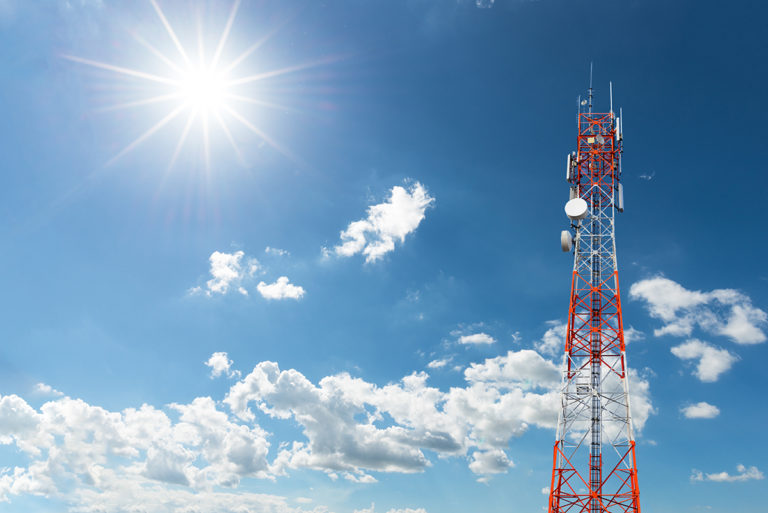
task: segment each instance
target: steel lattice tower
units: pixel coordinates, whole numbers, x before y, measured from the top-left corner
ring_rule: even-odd
[[[592,88],[591,77],[588,100],[579,103],[577,150],[569,155],[567,161],[567,179],[571,188],[571,198],[565,209],[572,221],[571,231],[562,232],[561,241],[564,251],[575,250],[564,357],[560,412],[554,449],[553,466],[548,513],[640,513],[635,446],[630,409],[630,400],[615,243],[615,212],[623,210],[623,190],[620,184],[622,144],[621,121],[613,112],[611,91],[611,110],[607,113],[592,113]]]

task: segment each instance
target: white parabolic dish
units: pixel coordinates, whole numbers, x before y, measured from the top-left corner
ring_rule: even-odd
[[[568,217],[572,220],[579,220],[584,219],[587,215],[588,211],[588,207],[587,203],[584,199],[580,198],[575,198],[568,201],[565,206],[565,212]]]

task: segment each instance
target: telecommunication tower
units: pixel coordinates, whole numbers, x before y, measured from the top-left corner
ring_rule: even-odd
[[[622,125],[621,116],[614,115],[612,103],[612,84],[610,88],[611,109],[606,113],[592,112],[593,89],[590,69],[590,85],[586,101],[579,100],[577,150],[567,156],[566,178],[570,186],[570,199],[564,207],[572,228],[561,233],[562,251],[575,252],[562,373],[561,402],[554,453],[548,513],[640,513],[635,444],[630,409],[629,387],[615,245],[615,212],[624,210],[623,191],[621,183]]]

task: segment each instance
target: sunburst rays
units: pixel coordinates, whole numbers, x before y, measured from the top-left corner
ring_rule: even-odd
[[[125,77],[160,88],[160,93],[104,107],[100,111],[112,111],[153,105],[171,104],[170,108],[158,120],[106,162],[108,166],[122,158],[177,118],[186,119],[170,155],[169,170],[176,164],[195,127],[199,128],[202,139],[203,158],[206,169],[210,169],[211,149],[211,129],[219,129],[240,162],[244,163],[243,154],[227,122],[235,121],[276,150],[294,159],[289,151],[239,110],[244,104],[276,109],[289,110],[284,106],[249,95],[241,90],[242,86],[326,63],[327,59],[238,76],[233,73],[276,32],[277,28],[261,38],[232,60],[224,63],[224,51],[235,23],[241,0],[233,2],[223,29],[210,58],[205,55],[205,43],[200,23],[198,23],[196,51],[184,45],[157,1],[149,1],[178,55],[170,56],[137,34],[133,36],[139,44],[166,66],[164,72],[151,72],[73,55],[62,55],[70,61]]]

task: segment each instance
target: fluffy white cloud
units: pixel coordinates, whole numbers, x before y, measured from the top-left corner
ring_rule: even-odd
[[[288,277],[284,276],[280,276],[275,282],[268,284],[262,281],[257,286],[257,290],[264,298],[277,300],[286,299],[299,299],[304,296],[305,292],[304,288],[290,283]]]
[[[191,289],[192,294],[203,292],[209,296],[217,294],[226,294],[233,289],[243,295],[249,295],[243,284],[246,279],[255,275],[262,268],[255,258],[244,259],[244,251],[229,253],[214,251],[209,258],[211,279],[206,281],[205,288],[195,287]]]
[[[389,199],[385,202],[367,207],[367,218],[350,223],[346,230],[342,231],[340,236],[342,243],[334,248],[337,255],[344,256],[350,256],[360,253],[366,256],[366,262],[374,262],[395,249],[395,241],[404,242],[406,236],[416,230],[420,223],[425,217],[425,211],[434,201],[422,184],[417,182],[407,189],[400,186],[392,187]]]
[[[474,363],[464,371],[465,385],[442,390],[428,384],[429,375],[421,371],[406,376],[397,382],[381,386],[343,373],[327,376],[314,383],[295,369],[283,370],[274,362],[259,362],[249,374],[232,385],[221,405],[209,397],[198,397],[187,403],[174,403],[161,410],[149,405],[114,412],[67,396],[47,402],[38,411],[17,395],[0,396],[0,444],[13,444],[29,462],[0,475],[0,501],[27,493],[60,497],[76,511],[164,511],[168,509],[206,513],[229,511],[300,512],[281,497],[243,493],[237,489],[243,479],[271,479],[299,468],[317,469],[333,479],[342,478],[355,483],[375,483],[374,472],[420,473],[431,465],[430,456],[469,458],[469,467],[482,481],[513,466],[507,452],[509,441],[534,427],[553,429],[559,406],[557,366],[529,349]],[[257,414],[297,424],[302,434],[296,439],[282,440],[271,457],[268,435],[257,423]],[[646,381],[633,377],[633,413],[639,431],[652,409]],[[206,363],[216,375],[232,374],[232,363],[226,352],[214,353]]]
[[[741,464],[737,466],[737,474],[732,475],[725,471],[717,473],[706,474],[697,470],[692,470],[691,481],[697,481],[731,482],[754,480],[760,480],[764,479],[764,474],[755,466],[747,467]]]
[[[543,358],[539,353],[528,349],[519,351],[509,351],[506,355],[488,359],[481,364],[473,363],[465,372],[466,379],[471,382],[492,382],[502,386],[509,387],[523,385],[533,387],[548,387],[555,386],[561,382],[560,369],[552,362]]]
[[[0,444],[14,444],[28,460],[27,466],[18,466],[0,478],[0,500],[8,500],[14,495],[34,494],[58,497],[71,504],[71,511],[168,511],[172,505],[182,511],[194,506],[199,512],[239,511],[243,504],[254,511],[296,511],[287,507],[282,497],[242,493],[212,493],[212,487],[236,487],[243,477],[271,478],[267,457],[269,445],[265,432],[258,427],[232,421],[209,397],[198,397],[188,404],[173,404],[169,408],[177,413],[175,421],[163,411],[147,405],[115,412],[66,397],[46,402],[37,411],[16,395],[0,396]]]
[[[334,474],[346,472],[356,474],[367,471],[418,472],[431,465],[423,450],[429,450],[445,456],[466,454],[476,448],[470,469],[486,474],[485,469],[499,469],[504,460],[499,452],[506,448],[511,437],[523,435],[531,426],[553,428],[557,419],[559,372],[555,365],[531,350],[524,350],[471,365],[465,372],[466,386],[443,391],[427,385],[427,373],[414,373],[395,383],[381,387],[344,373],[325,377],[316,385],[295,369],[282,370],[274,362],[262,362],[248,375],[232,387],[224,401],[236,415],[245,420],[255,419],[251,406],[274,418],[295,420],[301,427],[307,441],[297,441],[279,452],[272,467],[277,473],[291,468],[313,468]]]
[[[534,346],[539,352],[550,355],[558,355],[563,353],[565,346],[565,340],[567,328],[567,324],[563,322],[555,320],[547,321],[548,328],[540,340],[534,343]]]
[[[472,460],[468,466],[475,474],[485,475],[501,473],[505,472],[514,465],[503,450],[499,449],[494,449],[485,451],[475,451],[472,456]]]
[[[692,339],[682,344],[671,348],[671,352],[680,359],[687,360],[698,360],[695,373],[699,380],[706,382],[714,382],[718,380],[721,374],[730,369],[734,363],[738,360],[737,356],[724,349],[720,349],[696,339]]]
[[[216,352],[211,355],[211,357],[204,363],[211,368],[211,378],[215,378],[224,375],[230,378],[239,377],[241,374],[239,370],[231,370],[231,368],[233,361],[228,358],[228,354],[225,352]]]
[[[478,333],[467,335],[463,335],[459,337],[458,342],[459,344],[468,345],[483,345],[492,344],[497,341],[491,336],[483,332]]]
[[[659,276],[632,284],[629,297],[644,301],[651,315],[665,323],[662,327],[654,331],[655,335],[689,336],[696,326],[711,334],[723,335],[740,344],[754,344],[766,341],[764,329],[768,323],[768,313],[752,305],[751,299],[742,293],[732,289],[718,289],[708,292],[692,291],[665,277]]]
[[[698,403],[689,405],[681,408],[681,411],[686,418],[693,419],[709,419],[717,417],[721,411],[715,406],[702,401]]]

